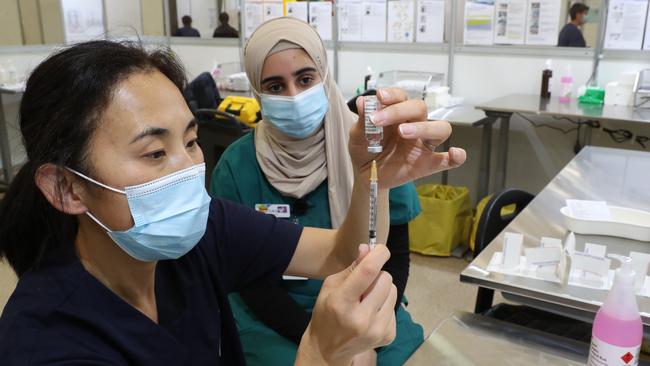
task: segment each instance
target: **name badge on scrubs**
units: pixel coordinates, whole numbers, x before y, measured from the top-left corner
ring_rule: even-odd
[[[290,206],[287,204],[255,204],[255,211],[260,212],[267,214],[273,215],[278,218],[284,218],[288,219],[291,217],[290,210]],[[283,280],[307,280],[307,278],[287,275],[283,275]]]
[[[283,218],[287,219],[291,217],[290,210],[290,206],[287,204],[255,204],[255,210],[263,213],[273,215],[278,218]]]

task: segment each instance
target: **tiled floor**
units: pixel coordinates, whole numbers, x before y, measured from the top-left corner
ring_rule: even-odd
[[[459,279],[460,273],[468,264],[467,260],[454,258],[429,257],[411,253],[411,267],[409,281],[407,285],[406,294],[409,301],[408,309],[415,321],[423,326],[425,337],[429,334],[439,322],[457,310],[468,311],[473,311],[477,287],[460,283]]]

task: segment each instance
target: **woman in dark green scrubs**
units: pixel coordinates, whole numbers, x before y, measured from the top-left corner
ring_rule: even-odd
[[[352,172],[345,147],[350,126],[358,117],[349,111],[332,77],[328,74],[325,49],[317,33],[307,25],[286,17],[263,25],[252,35],[245,52],[247,74],[261,102],[264,119],[256,131],[241,138],[226,150],[212,176],[211,193],[216,197],[228,199],[303,225],[325,228],[336,228],[346,209],[352,187]],[[293,363],[300,338],[307,326],[323,281],[291,278],[272,285],[244,290],[230,298],[248,365],[287,365]],[[391,225],[387,245],[391,252],[391,258],[384,268],[391,275],[398,290],[398,299],[402,299],[409,271],[408,222],[419,214],[420,207],[414,184],[409,183],[390,191],[390,211]],[[422,327],[414,322],[402,304],[403,300],[396,305],[397,337],[391,345],[359,356],[354,364],[401,365],[423,341]]]

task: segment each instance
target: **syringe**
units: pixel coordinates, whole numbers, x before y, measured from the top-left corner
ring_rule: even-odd
[[[377,167],[376,161],[374,159],[371,166],[370,185],[369,213],[369,246],[371,250],[373,249],[376,244],[376,231],[377,209],[378,180]]]

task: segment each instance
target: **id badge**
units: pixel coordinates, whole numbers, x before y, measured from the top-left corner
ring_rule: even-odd
[[[290,205],[286,204],[255,204],[255,210],[263,213],[273,215],[278,218],[282,218],[287,219],[291,217],[290,210]]]

